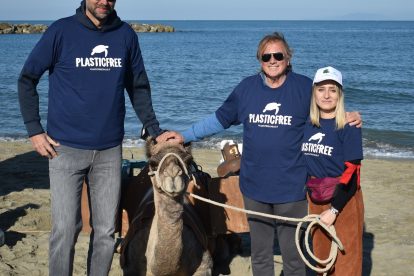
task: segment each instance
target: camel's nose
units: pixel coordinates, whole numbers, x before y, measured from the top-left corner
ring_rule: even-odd
[[[183,178],[182,169],[178,165],[174,163],[169,163],[171,164],[168,164],[163,173],[164,179],[162,186],[164,186],[164,190],[169,193],[178,193],[182,192],[185,187],[185,183]]]

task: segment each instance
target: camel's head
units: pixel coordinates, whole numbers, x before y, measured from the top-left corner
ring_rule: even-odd
[[[187,169],[192,161],[192,156],[189,152],[183,145],[171,142],[157,143],[157,145],[153,139],[147,139],[146,149],[151,177],[153,185],[159,192],[163,192],[171,197],[177,197],[183,195],[187,188],[190,178],[189,174]]]

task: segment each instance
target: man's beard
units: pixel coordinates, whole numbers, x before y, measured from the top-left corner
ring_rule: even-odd
[[[88,6],[88,11],[97,19],[101,21],[103,21],[107,19],[109,15],[113,12],[113,8],[108,8],[107,12],[105,13],[97,13],[96,10],[97,9],[101,7],[89,8]]]

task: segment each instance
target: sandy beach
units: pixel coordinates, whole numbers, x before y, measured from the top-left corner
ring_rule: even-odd
[[[50,201],[47,159],[42,158],[32,151],[31,146],[28,142],[0,142],[0,228],[5,232],[6,242],[0,249],[0,275],[48,275],[48,242],[50,227]],[[364,262],[364,275],[414,275],[414,217],[412,213],[414,208],[414,160],[390,160],[368,159],[363,162],[361,179],[365,205]],[[220,151],[194,149],[193,154],[197,163],[212,176],[216,176],[216,168],[220,158]],[[243,253],[234,257],[229,266],[231,275],[251,275],[248,241],[244,236]],[[89,236],[81,232],[76,248],[74,275],[85,275],[86,267],[86,260]],[[144,159],[142,149],[124,148],[124,158]],[[115,253],[110,275],[123,275],[119,265],[119,254]],[[280,275],[281,265],[281,255],[275,254],[276,275]]]

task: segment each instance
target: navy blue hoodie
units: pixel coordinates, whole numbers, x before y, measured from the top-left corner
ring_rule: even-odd
[[[18,82],[18,91],[21,111],[28,133],[30,137],[44,132],[40,122],[37,86],[39,80],[45,71],[49,70],[49,94],[47,131],[49,136],[64,145],[84,149],[106,149],[121,144],[124,134],[125,101],[124,90],[126,89],[137,114],[148,134],[156,137],[161,131],[152,106],[150,87],[140,50],[137,35],[128,24],[120,20],[115,11],[108,18],[104,25],[99,29],[93,24],[85,14],[85,5],[84,0],[73,16],[61,19],[53,23],[46,31],[30,54],[21,72]]]

